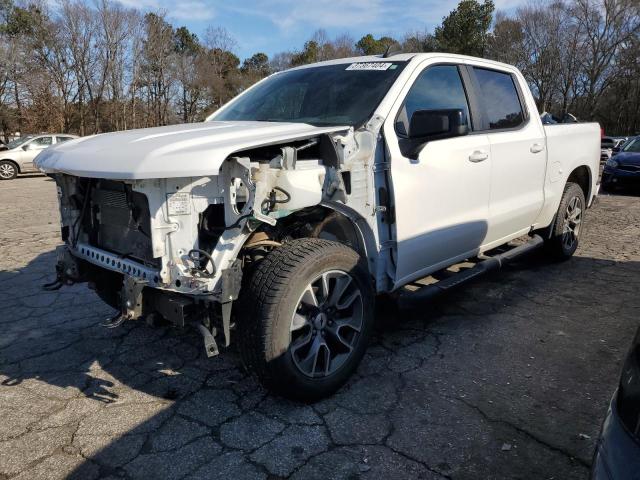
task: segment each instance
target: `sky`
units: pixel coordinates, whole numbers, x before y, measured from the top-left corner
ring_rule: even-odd
[[[226,28],[237,43],[234,53],[242,60],[257,52],[264,52],[270,57],[277,52],[300,49],[316,30],[324,29],[331,38],[347,32],[356,41],[368,32],[377,37],[385,35],[401,38],[408,31],[432,31],[457,4],[459,0],[351,0],[347,1],[333,0],[256,0],[252,1],[216,0],[120,0],[124,5],[148,11],[165,11],[168,20],[176,27],[185,26],[201,38],[209,26]],[[497,9],[509,13],[528,0],[494,0]]]

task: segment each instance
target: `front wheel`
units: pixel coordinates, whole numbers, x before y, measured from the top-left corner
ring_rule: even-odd
[[[256,268],[245,286],[239,303],[240,311],[238,326],[239,349],[244,364],[257,375],[267,388],[286,397],[306,401],[313,401],[329,395],[342,386],[357,367],[364,353],[373,327],[374,303],[372,285],[365,262],[355,251],[339,243],[315,238],[306,238],[291,241],[271,252]]]
[[[18,171],[15,164],[10,161],[4,160],[0,162],[0,180],[11,180],[17,177]]]
[[[582,232],[584,216],[586,209],[586,202],[582,188],[577,184],[570,182],[566,184],[554,222],[551,236],[546,243],[547,251],[554,257],[561,260],[570,258],[575,252],[578,246]]]

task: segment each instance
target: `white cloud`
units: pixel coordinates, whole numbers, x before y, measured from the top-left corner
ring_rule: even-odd
[[[213,19],[215,16],[215,11],[212,5],[210,5],[206,2],[198,0],[190,0],[186,1],[182,0],[171,4],[171,6],[166,9],[168,17],[179,20],[191,20],[204,21]]]
[[[494,0],[496,10],[512,10],[518,7],[523,6],[531,2],[524,0]]]
[[[371,23],[376,21],[384,0],[351,0],[347,6],[333,0],[300,0],[296,1],[284,0],[263,0],[255,2],[251,8],[244,6],[227,6],[226,8],[242,14],[258,16],[267,19],[281,30],[307,28],[311,25],[316,28],[349,28]]]
[[[215,18],[215,10],[211,2],[204,0],[178,0],[174,1],[168,0],[117,0],[122,4],[128,7],[146,10],[165,12],[168,19],[183,21],[206,21]]]
[[[443,2],[439,0],[407,0],[400,2],[385,0],[352,0],[346,4],[333,0],[258,0],[249,7],[245,5],[226,5],[222,8],[244,15],[256,16],[269,20],[283,34],[304,31],[312,32],[318,29],[340,29],[348,32],[352,30],[366,30],[374,34],[382,34],[398,32],[405,32],[409,29],[428,28],[440,23],[441,19],[457,5],[457,1]]]

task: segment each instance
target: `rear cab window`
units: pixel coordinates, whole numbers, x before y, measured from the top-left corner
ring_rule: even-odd
[[[480,104],[485,118],[484,130],[516,129],[525,123],[525,114],[513,76],[509,73],[478,67],[472,67],[476,78]]]

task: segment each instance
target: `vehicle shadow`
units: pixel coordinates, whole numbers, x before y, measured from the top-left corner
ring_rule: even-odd
[[[625,349],[601,352],[597,340],[607,337],[612,345],[626,344],[636,327],[627,307],[638,309],[639,262],[619,262],[579,256],[559,266],[538,253],[424,305],[424,309],[401,313],[392,308],[379,308],[377,332],[357,374],[339,393],[314,405],[299,404],[271,396],[241,368],[235,351],[225,351],[217,358],[207,359],[199,333],[130,322],[113,331],[100,325],[113,312],[82,284],[44,293],[39,288],[53,270],[54,258],[51,252],[38,256],[20,271],[0,272],[4,310],[1,321],[4,331],[0,346],[0,390],[12,433],[23,439],[51,432],[56,449],[42,448],[31,453],[28,463],[31,473],[53,468],[56,454],[68,460],[66,478],[128,477],[139,478],[283,477],[295,474],[309,478],[323,477],[325,459],[338,478],[363,476],[434,477],[433,470],[445,475],[476,472],[481,476],[529,471],[534,475],[553,471],[565,478],[584,476],[593,442],[561,444],[562,430],[575,428],[595,434],[617,376],[617,364]],[[481,454],[483,442],[502,442],[511,417],[503,425],[490,420],[510,409],[514,418],[530,416],[531,399],[514,408],[514,399],[498,388],[509,378],[518,397],[526,390],[529,397],[546,396],[537,414],[547,418],[517,428],[533,431],[531,452],[521,449],[519,457]],[[449,425],[452,446],[445,448],[430,441],[407,447],[408,437],[422,438],[422,431],[445,435],[438,425]],[[543,375],[532,386],[524,375],[533,354],[544,361]],[[473,418],[480,430],[470,437],[465,431],[474,401],[482,404],[484,418]],[[582,391],[581,381],[592,387],[593,405],[570,399],[566,390]],[[0,455],[3,475],[9,477],[23,469],[2,457],[13,454],[11,449]],[[539,452],[546,442],[578,459],[570,461],[555,451]],[[553,392],[548,383],[563,385],[563,391]],[[533,350],[517,349],[531,339]],[[515,430],[508,433],[521,439],[528,436]],[[413,434],[401,429],[413,423]],[[421,417],[426,425],[414,424]]]
[[[46,175],[42,173],[38,172],[32,172],[28,173],[22,173],[13,179],[13,181],[17,180],[28,179],[38,178],[42,177],[46,177]],[[53,181],[52,179],[48,178],[46,180]]]

